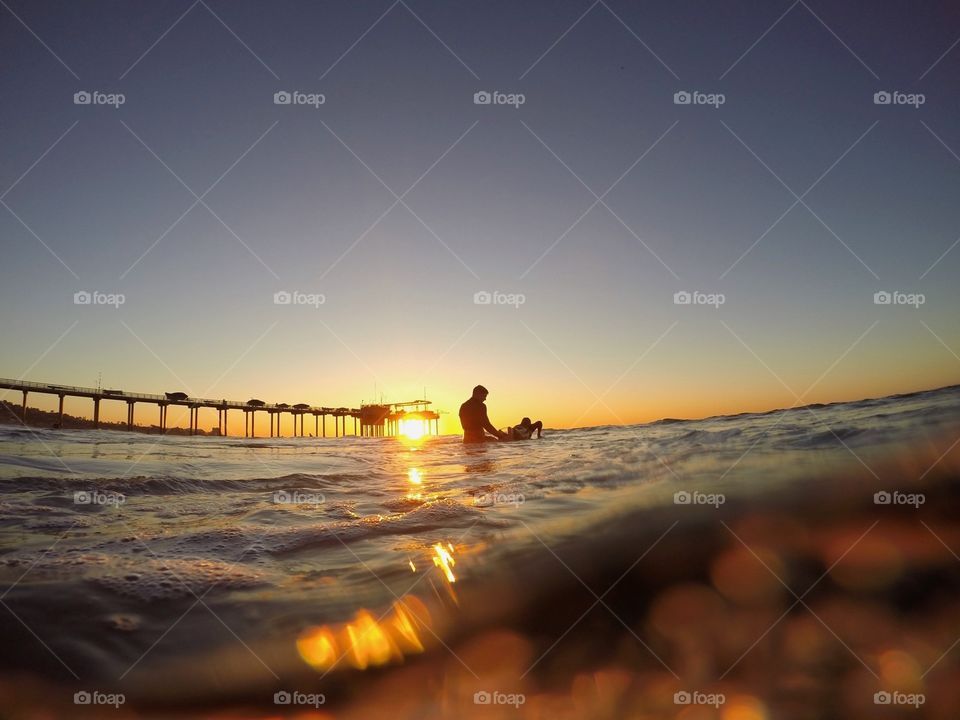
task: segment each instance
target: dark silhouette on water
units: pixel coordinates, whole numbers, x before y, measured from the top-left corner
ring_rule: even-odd
[[[532,423],[529,417],[524,417],[518,425],[511,427],[508,431],[509,439],[514,440],[522,440],[531,439],[535,431],[537,434],[537,438],[541,438],[543,424],[539,420],[534,423]]]
[[[459,411],[459,417],[464,432],[463,443],[474,443],[501,440],[507,440],[509,436],[495,428],[489,420],[484,402],[489,393],[487,389],[480,384],[473,388],[472,397],[462,404]]]

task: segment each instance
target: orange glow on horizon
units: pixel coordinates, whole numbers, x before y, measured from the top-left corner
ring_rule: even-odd
[[[456,411],[469,394],[470,383],[480,379],[492,392],[487,401],[489,417],[496,428],[516,424],[524,415],[543,422],[546,429],[639,424],[666,418],[688,419],[790,408],[798,399],[762,367],[758,368],[748,359],[728,360],[715,370],[724,374],[722,382],[690,360],[647,369],[629,376],[599,402],[595,394],[610,384],[603,375],[584,375],[583,384],[572,381],[567,371],[544,374],[535,381],[522,377],[431,378],[437,389],[428,392],[434,409],[441,412],[438,431],[442,436],[462,433]],[[960,382],[954,366],[942,368],[931,360],[917,376],[895,375],[884,367],[865,374],[853,354],[802,398],[802,404],[847,402],[944,387]],[[269,401],[299,398],[316,405],[359,406],[364,394],[359,383],[346,384],[335,398],[326,398],[322,392],[303,391],[295,379],[278,384],[241,381],[214,394],[233,400],[256,396]],[[797,362],[786,370],[771,360],[771,365],[794,391],[802,393],[817,379],[821,367]],[[170,384],[137,376],[125,382],[121,377],[109,384],[133,391],[153,392]],[[106,422],[125,422],[126,402],[105,399],[101,404],[100,419]],[[400,441],[421,442],[428,436],[421,420],[402,421]],[[135,423],[141,428],[158,425],[157,407],[138,403],[135,408]],[[64,411],[69,415],[92,418],[92,402],[85,398],[66,398]],[[57,407],[57,395],[30,393],[28,407],[53,412]],[[184,406],[169,406],[168,427],[186,428],[189,410]],[[241,410],[230,410],[227,430],[232,437],[243,437],[244,419]],[[200,428],[208,432],[218,426],[215,409],[200,409]],[[265,412],[257,412],[255,438],[269,437],[270,423]],[[390,395],[394,400],[413,396],[398,378]],[[19,391],[0,391],[0,397],[18,408],[22,400]],[[290,414],[282,415],[281,435],[289,439],[294,433]],[[36,381],[62,381],[53,373],[27,378]],[[327,417],[327,439],[334,438],[332,418]],[[308,436],[319,430],[308,419],[305,429]],[[347,435],[353,435],[353,423],[348,422]],[[68,375],[61,380],[69,385],[74,379]],[[563,392],[547,391],[562,386]]]

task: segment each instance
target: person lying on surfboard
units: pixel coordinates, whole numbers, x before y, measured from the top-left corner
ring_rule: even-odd
[[[524,417],[519,424],[508,429],[509,440],[524,440],[532,438],[534,431],[537,433],[537,438],[541,438],[542,428],[543,426],[541,421],[532,423],[529,417]]]

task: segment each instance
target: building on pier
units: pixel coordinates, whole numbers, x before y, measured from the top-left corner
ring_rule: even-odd
[[[361,405],[360,412],[361,436],[394,436],[403,434],[408,435],[439,435],[439,413],[429,408],[433,402],[425,399],[398,403]]]

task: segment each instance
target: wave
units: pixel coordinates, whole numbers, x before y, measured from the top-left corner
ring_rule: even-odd
[[[29,476],[17,477],[0,481],[0,494],[39,491],[71,493],[83,490],[91,490],[119,492],[128,497],[162,495],[178,495],[226,491],[242,492],[246,491],[267,492],[278,490],[297,490],[306,491],[339,488],[359,477],[370,477],[353,473],[324,474],[293,473],[274,477],[257,477],[242,479],[200,479],[192,477],[161,476],[107,477],[100,478]]]
[[[161,558],[154,556],[125,556],[94,552],[69,552],[62,555],[43,554],[38,557],[23,555],[5,558],[2,563],[8,568],[28,570],[40,578],[48,577],[62,579],[69,575],[83,576],[87,582],[117,594],[149,602],[193,596],[201,596],[215,589],[222,591],[253,587],[267,583],[265,572],[207,558]]]
[[[263,535],[262,541],[267,552],[277,555],[289,554],[313,547],[328,545],[339,545],[384,535],[401,535],[433,531],[472,527],[478,524],[485,524],[491,527],[502,527],[503,523],[484,515],[479,509],[446,498],[434,502],[424,503],[407,512],[388,516],[368,516],[354,520],[304,528],[286,528],[269,531]]]
[[[183,559],[196,558],[214,558],[218,561],[247,564],[261,560],[266,556],[281,556],[323,546],[343,547],[351,543],[387,536],[393,537],[438,531],[472,528],[479,525],[491,528],[504,528],[502,521],[484,514],[478,507],[445,498],[420,504],[407,512],[400,512],[390,515],[373,515],[359,516],[347,507],[342,507],[329,514],[325,506],[316,513],[322,520],[298,526],[244,523],[240,525],[234,524],[193,532],[186,531],[174,536],[167,533],[139,533],[134,544],[127,538],[104,541],[90,546],[89,550],[111,557],[122,556],[147,546],[152,554]],[[294,511],[293,521],[309,518],[309,514]]]
[[[824,447],[834,447],[838,443],[854,438],[863,438],[869,431],[864,428],[838,426],[807,435],[791,438],[782,444],[789,447],[810,449]]]

